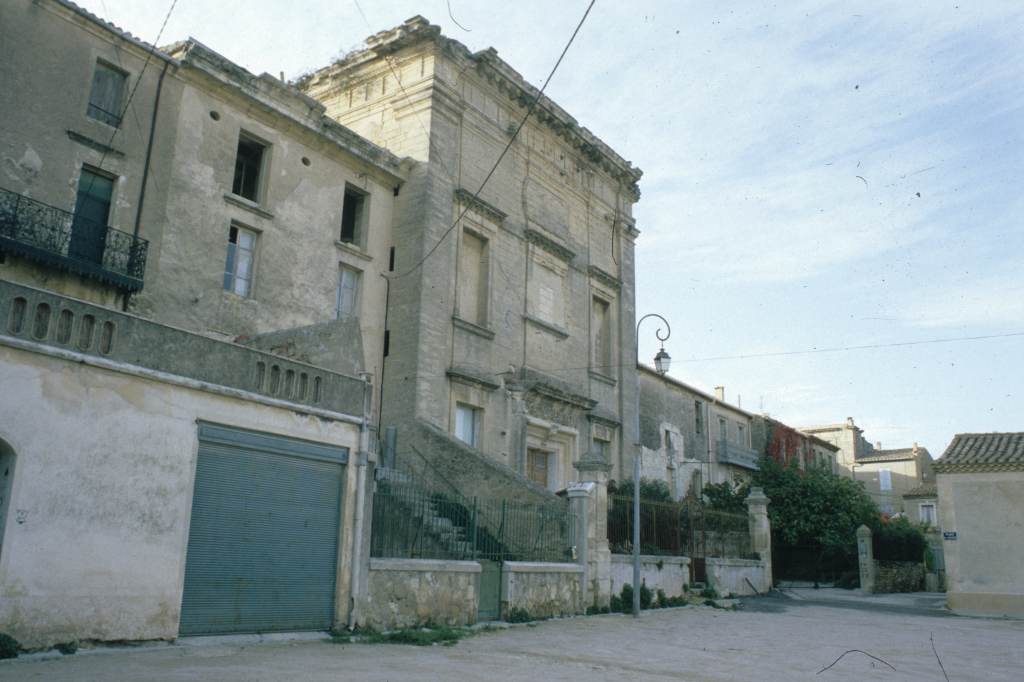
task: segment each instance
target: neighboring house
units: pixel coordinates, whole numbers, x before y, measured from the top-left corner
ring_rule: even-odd
[[[976,614],[1024,616],[1024,498],[1024,432],[1007,433],[957,434],[941,457],[935,463],[940,518],[942,525],[946,575],[947,605],[955,611]]]
[[[812,466],[824,467],[828,472],[837,473],[837,456],[840,450],[838,446],[812,435],[806,434],[777,420],[767,416],[755,415],[752,420],[752,446],[760,453],[771,458],[777,462],[787,466],[794,462],[799,469],[804,470]]]
[[[854,479],[862,483],[866,490],[882,511],[888,514],[903,513],[907,511],[904,505],[904,494],[923,484],[934,482],[931,456],[927,449],[914,444],[911,448],[893,449],[883,450],[878,442],[870,455],[859,457],[853,467]]]
[[[366,499],[374,385],[359,374],[379,375],[384,344],[384,306],[393,210],[405,170],[399,158],[325,117],[321,105],[266,74],[257,77],[192,40],[158,51],[65,0],[17,0],[0,4],[0,81],[6,86],[0,107],[0,383],[0,626],[30,648],[63,641],[169,639],[188,634],[331,628],[349,623],[362,564],[357,505]]]
[[[368,38],[367,46],[300,80],[303,91],[326,106],[329,115],[378,144],[417,161],[398,197],[393,259],[389,272],[388,342],[383,384],[383,426],[397,429],[397,450],[385,454],[388,464],[446,466],[451,448],[420,436],[441,429],[481,454],[477,468],[499,465],[552,492],[577,479],[580,459],[614,468],[616,477],[631,469],[635,403],[634,312],[634,242],[638,234],[632,215],[640,172],[545,96],[520,131],[515,135],[538,91],[491,49],[473,52],[418,16],[399,26]],[[462,466],[445,470],[465,494],[472,494]],[[492,167],[510,144],[503,161],[483,188]]]
[[[853,477],[855,460],[869,456],[874,452],[874,446],[864,438],[862,429],[856,425],[852,417],[848,417],[844,423],[810,427],[805,427],[798,429],[803,433],[814,436],[839,448],[836,459],[837,473],[848,476]]]
[[[752,415],[724,402],[724,389],[718,387],[713,395],[640,365],[640,416],[643,476],[667,481],[674,497],[679,498],[691,492],[698,495],[705,484],[747,479],[758,466],[759,453],[750,444]]]
[[[941,528],[941,520],[938,514],[938,490],[937,485],[934,481],[923,483],[903,493],[903,507],[906,518],[912,522],[921,524],[933,528]]]

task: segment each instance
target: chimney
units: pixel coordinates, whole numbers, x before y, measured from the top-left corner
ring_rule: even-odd
[[[919,446],[916,440],[913,444],[912,449],[912,454],[917,455],[919,450]]]
[[[852,428],[854,428],[855,424],[854,425],[854,420],[851,416],[846,418],[846,423],[847,427]]]
[[[716,386],[714,390],[716,399],[720,402],[725,402],[725,386]]]
[[[876,441],[874,445],[875,449],[879,451],[882,450],[882,445],[881,441]]]

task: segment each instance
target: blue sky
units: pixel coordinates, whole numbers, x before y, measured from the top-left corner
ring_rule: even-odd
[[[667,348],[676,361],[671,375],[704,388],[725,384],[728,398],[797,426],[855,418],[869,439],[894,448],[918,441],[938,457],[955,432],[1024,430],[1024,336],[831,353],[721,360],[703,358],[1024,332],[1024,145],[1024,66],[1015,47],[1024,32],[1024,5],[1014,1],[836,2],[598,2],[547,92],[578,120],[645,171],[638,207],[638,313],[661,312],[674,326]],[[366,20],[351,0],[178,2],[160,43],[192,36],[253,71],[293,76],[325,64],[368,36],[420,13],[474,50],[491,46],[535,85],[542,83],[587,4],[583,1],[450,2],[452,21],[447,0],[360,1]],[[154,40],[170,0],[79,0],[80,4],[148,41]],[[653,326],[641,329],[641,356],[652,357],[657,348]]]

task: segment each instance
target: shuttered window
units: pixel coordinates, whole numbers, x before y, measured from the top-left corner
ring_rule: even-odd
[[[98,62],[94,71],[87,113],[89,117],[115,127],[120,125],[124,94],[127,79],[127,75],[122,71],[102,62]]]

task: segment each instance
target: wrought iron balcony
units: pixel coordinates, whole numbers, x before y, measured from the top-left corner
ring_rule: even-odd
[[[5,189],[0,188],[0,251],[24,257],[55,268],[75,273],[110,284],[124,291],[133,292],[142,290],[148,246],[148,241]]]
[[[759,470],[759,465],[760,453],[756,450],[722,440],[717,441],[717,454],[719,463],[730,464],[753,470]]]

